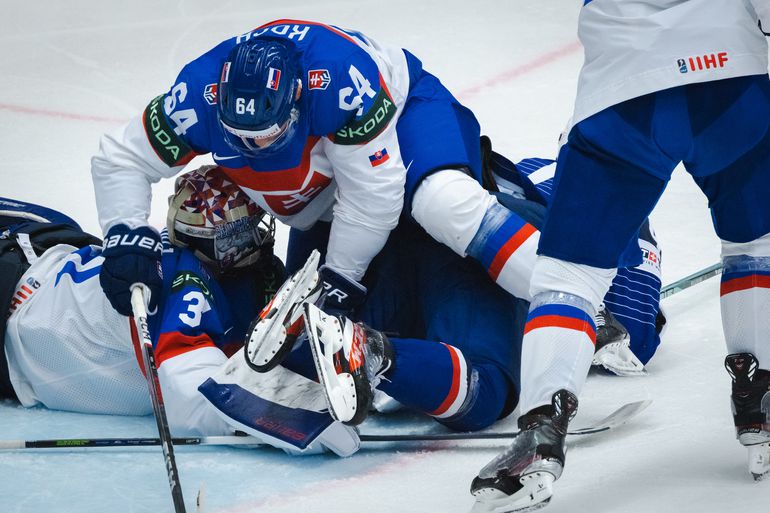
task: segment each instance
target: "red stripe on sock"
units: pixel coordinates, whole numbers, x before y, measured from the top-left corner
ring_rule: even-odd
[[[448,410],[457,398],[460,387],[460,365],[459,358],[455,350],[451,347],[445,344],[444,344],[450,354],[453,369],[452,382],[448,395],[438,408],[429,414],[436,416],[441,415]]]
[[[496,281],[505,264],[515,251],[533,234],[538,230],[532,224],[526,224],[520,229],[503,245],[495,256],[488,270],[489,275]]]
[[[721,283],[720,290],[720,297],[730,293],[751,288],[770,288],[770,276],[764,275],[751,275],[729,280]]]
[[[531,331],[540,328],[552,327],[570,329],[582,332],[587,334],[594,346],[596,342],[596,334],[591,324],[587,321],[573,318],[554,315],[543,315],[535,318],[526,323],[524,333],[525,335]]]

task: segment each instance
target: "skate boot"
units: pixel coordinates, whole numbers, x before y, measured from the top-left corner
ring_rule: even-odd
[[[316,302],[322,293],[322,286],[317,270],[320,254],[317,250],[314,250],[303,267],[287,280],[276,293],[272,299],[252,322],[247,331],[244,345],[247,365],[258,372],[267,372],[275,367],[286,357],[303,333],[304,327],[302,305],[306,302]]]
[[[333,418],[348,425],[359,425],[366,417],[372,402],[374,391],[384,373],[389,370],[393,361],[392,345],[385,335],[360,323],[355,323],[343,316],[339,317],[327,314],[313,304],[308,303],[304,304],[304,320],[319,379],[324,388],[330,412]]]
[[[630,336],[627,330],[607,308],[602,304],[594,319],[596,327],[596,341],[595,352],[592,365],[600,367],[614,374],[621,376],[637,376],[646,374],[643,365],[630,349]]]
[[[754,355],[749,353],[729,354],[725,360],[725,366],[732,379],[732,387],[731,402],[737,438],[742,445],[746,446],[749,452],[749,470],[755,480],[759,480],[770,475],[770,371],[758,369],[758,363]]]
[[[471,493],[477,498],[471,513],[506,513],[531,511],[544,507],[551,499],[553,482],[561,476],[565,460],[565,440],[569,421],[576,415],[578,402],[576,396],[563,388],[553,395],[551,405],[541,406],[520,417],[518,421],[520,431],[515,437],[511,446],[485,466],[471,484]]]

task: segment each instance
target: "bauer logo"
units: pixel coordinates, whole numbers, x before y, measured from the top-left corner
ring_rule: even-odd
[[[315,70],[308,70],[308,84],[310,90],[326,90],[331,81],[331,77],[329,71],[325,69],[319,69]]]
[[[206,102],[210,105],[215,105],[217,102],[217,96],[218,84],[214,83],[205,86],[203,96]]]
[[[677,59],[677,67],[680,73],[684,74],[690,72],[695,72],[707,70],[712,70],[725,68],[729,60],[727,51],[702,55],[693,56]]]

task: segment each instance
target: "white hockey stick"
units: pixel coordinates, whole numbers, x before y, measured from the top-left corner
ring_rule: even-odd
[[[175,513],[186,513],[184,501],[169,428],[160,386],[157,369],[154,357],[152,342],[149,333],[145,297],[145,286],[141,284],[134,284],[131,290],[131,302],[134,321],[139,340],[134,339],[134,342],[140,345],[148,388],[158,429],[161,444],[165,459],[166,467]],[[132,339],[136,335],[132,330]]]

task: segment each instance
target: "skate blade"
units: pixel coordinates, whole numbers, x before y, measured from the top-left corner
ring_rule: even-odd
[[[595,353],[592,361],[592,365],[601,367],[614,374],[620,376],[644,376],[648,374],[643,365],[633,353],[628,346],[628,338],[622,341],[618,341],[607,344]]]
[[[287,280],[249,328],[245,344],[247,359],[250,367],[259,372],[267,372],[277,366],[286,355],[302,330],[302,309],[297,307],[306,301],[315,301],[320,294],[319,279],[317,271],[320,255],[317,251],[313,251],[302,269]]]
[[[520,482],[524,487],[510,496],[497,489],[491,487],[479,489],[471,493],[476,497],[476,501],[470,513],[522,513],[539,510],[549,503],[553,494],[552,486],[555,479],[553,475],[547,472],[535,472],[521,477]]]
[[[310,347],[320,383],[323,387],[331,416],[336,420],[342,422],[349,422],[356,415],[357,396],[353,377],[348,373],[337,373],[332,358],[334,353],[342,349],[343,327],[338,319],[325,313],[313,304],[305,303],[304,308],[304,319]]]

